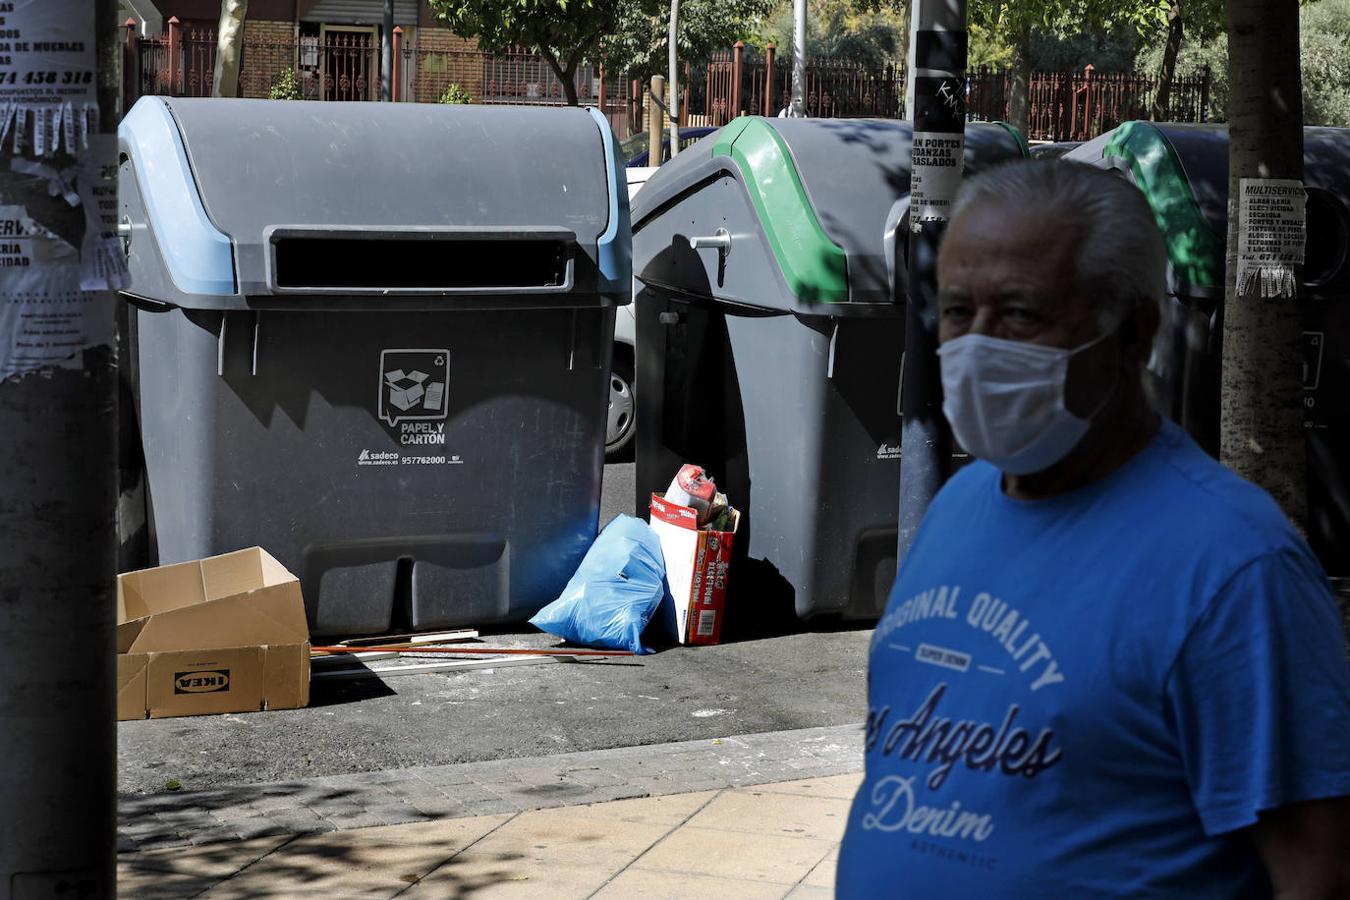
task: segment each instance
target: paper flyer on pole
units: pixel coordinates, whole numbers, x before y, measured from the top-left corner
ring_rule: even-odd
[[[1306,236],[1305,210],[1306,193],[1302,182],[1296,179],[1275,179],[1243,178],[1240,182],[1239,243],[1237,263],[1237,291],[1240,296],[1258,296],[1264,298],[1293,297],[1296,289],[1296,267],[1303,265]]]
[[[96,37],[91,6],[83,0],[0,0],[0,379],[53,366],[80,368],[83,349],[113,343],[112,315],[93,314],[93,305],[111,303],[108,291],[125,286],[126,264],[116,232],[116,137],[100,134],[96,87]]]

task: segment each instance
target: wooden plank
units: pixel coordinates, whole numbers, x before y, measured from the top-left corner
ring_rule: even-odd
[[[337,642],[340,646],[384,645],[403,644],[410,645],[429,643],[447,643],[471,640],[479,638],[479,631],[472,629],[463,629],[439,633],[395,635],[355,638]]]
[[[348,679],[381,678],[452,670],[483,669],[550,662],[577,662],[576,658],[564,656],[516,656],[496,659],[472,660],[460,660],[444,662],[430,662],[377,669],[365,668],[350,668],[312,672],[312,679]]]

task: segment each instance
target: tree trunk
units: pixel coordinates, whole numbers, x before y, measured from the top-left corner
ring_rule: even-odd
[[[551,50],[541,47],[541,52],[562,85],[567,105],[572,106],[579,106],[579,98],[575,82],[575,75],[580,63],[579,57],[569,58],[565,67],[560,62]]]
[[[1228,0],[1229,108],[1229,175],[1226,295],[1223,316],[1223,361],[1221,385],[1221,459],[1239,474],[1269,490],[1296,525],[1303,528],[1306,518],[1306,467],[1300,345],[1301,326],[1296,287],[1300,270],[1296,268],[1282,296],[1263,297],[1260,281],[1238,281],[1240,235],[1251,224],[1240,220],[1240,193],[1243,179],[1302,179],[1302,93],[1299,60],[1299,5],[1281,0]]]
[[[0,632],[6,643],[0,666],[0,896],[114,897],[116,754],[115,692],[116,410],[117,363],[113,346],[115,297],[109,290],[93,288],[94,254],[115,248],[116,232],[117,112],[121,83],[116,1],[45,0],[40,4],[10,4],[7,24],[35,46],[78,48],[53,50],[51,60],[15,51],[16,66],[59,65],[89,91],[51,86],[0,85],[0,102],[21,109],[32,126],[35,110],[61,104],[82,114],[94,102],[101,114],[88,142],[59,140],[80,199],[73,206],[46,183],[49,176],[2,171],[0,193],[40,226],[7,240],[27,265],[0,268],[0,457],[6,469],[0,479]],[[5,154],[41,161],[31,126],[19,146]]]
[[[1184,37],[1184,24],[1182,14],[1181,0],[1174,0],[1168,16],[1168,36],[1155,93],[1151,116],[1152,121],[1168,121],[1170,93],[1175,73],[1176,62]]]
[[[1029,85],[1031,73],[1031,33],[1029,28],[1022,28],[1013,37],[1012,45],[1011,76],[1008,83],[1008,121],[1026,138],[1030,137]]]
[[[221,11],[217,35],[217,44],[211,96],[218,97],[237,97],[242,50],[244,21],[247,13],[248,0],[221,0]]]

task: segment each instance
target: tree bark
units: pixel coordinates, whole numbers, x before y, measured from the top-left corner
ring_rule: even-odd
[[[1029,105],[1029,84],[1031,73],[1031,32],[1029,28],[1020,28],[1013,37],[1010,77],[1008,85],[1008,121],[1025,137],[1029,137],[1030,118]]]
[[[1168,15],[1168,36],[1155,93],[1151,116],[1152,121],[1167,121],[1169,113],[1170,93],[1175,74],[1176,61],[1184,38],[1184,23],[1182,13],[1181,0],[1174,0]]]
[[[1306,518],[1306,462],[1300,344],[1301,324],[1297,296],[1263,298],[1258,287],[1237,284],[1239,236],[1249,224],[1239,220],[1241,179],[1301,179],[1303,166],[1302,93],[1299,59],[1299,5],[1282,0],[1227,0],[1230,95],[1229,100],[1229,177],[1226,293],[1223,314],[1223,360],[1221,386],[1221,459],[1239,474],[1269,490],[1295,524],[1303,528]]]
[[[579,106],[579,98],[575,83],[575,74],[579,64],[579,57],[569,58],[565,68],[552,51],[541,47],[541,53],[552,69],[562,85],[567,105],[572,106]]]
[[[242,50],[244,21],[247,13],[248,0],[221,0],[221,11],[217,34],[217,46],[213,76],[212,97],[237,97]]]

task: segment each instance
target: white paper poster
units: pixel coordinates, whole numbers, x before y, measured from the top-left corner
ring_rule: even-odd
[[[116,230],[116,141],[113,135],[97,135],[98,113],[95,89],[95,34],[91,8],[85,0],[0,0],[0,379],[50,366],[80,367],[83,349],[113,343],[110,290],[125,286],[126,265]]]
[[[949,221],[952,204],[960,187],[964,160],[964,134],[917,132],[913,136],[911,186],[909,217],[911,230],[916,230],[922,222]]]
[[[1237,274],[1237,289],[1239,296],[1257,296],[1265,298],[1292,297],[1296,290],[1296,266],[1303,265],[1306,236],[1305,218],[1306,194],[1302,181],[1291,179],[1245,179],[1240,179],[1239,240]]]

